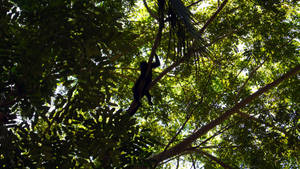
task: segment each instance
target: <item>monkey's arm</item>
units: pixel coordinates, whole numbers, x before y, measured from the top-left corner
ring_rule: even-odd
[[[155,62],[151,64],[152,69],[153,68],[157,68],[156,67],[160,66],[160,62],[158,57],[155,53]]]

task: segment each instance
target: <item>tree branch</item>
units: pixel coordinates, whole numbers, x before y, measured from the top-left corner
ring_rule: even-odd
[[[204,0],[199,0],[195,2],[194,2],[187,6],[188,8],[199,3],[200,2]]]
[[[228,1],[229,0],[224,0],[224,1],[217,10],[209,19],[200,30],[199,33],[202,34],[207,27],[216,17],[224,7]]]
[[[227,119],[237,112],[242,108],[264,93],[278,85],[278,84],[294,75],[300,70],[300,65],[297,65],[297,66],[276,80],[271,83],[268,84],[264,87],[258,90],[258,91],[247,97],[241,101],[233,107],[208,124],[204,126],[178,144],[166,151],[153,156],[149,158],[149,160],[153,160],[159,162],[181,153],[187,148],[189,147],[192,142],[193,142],[201,136],[205,134],[210,130],[220,124]]]
[[[154,14],[152,10],[151,10],[147,4],[146,0],[143,0],[144,5],[146,8],[151,17],[156,18],[154,19],[159,20],[159,17]]]

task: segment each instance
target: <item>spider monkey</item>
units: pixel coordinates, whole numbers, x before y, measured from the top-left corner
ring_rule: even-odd
[[[147,90],[147,88],[150,84],[152,80],[152,69],[157,67],[160,66],[160,62],[158,57],[155,53],[155,62],[151,64],[151,69],[149,73],[147,74],[148,63],[144,61],[140,63],[140,69],[141,73],[134,86],[132,89],[134,94],[134,99],[140,106],[140,100],[145,94],[147,98],[149,105],[150,105],[154,104],[151,101],[151,96],[149,92],[149,90]]]

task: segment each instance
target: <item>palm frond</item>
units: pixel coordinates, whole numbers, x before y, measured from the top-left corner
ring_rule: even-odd
[[[185,25],[189,33],[196,39],[201,38],[200,34],[197,31],[195,27],[195,21],[193,17],[193,15],[190,11],[184,4],[181,0],[170,0],[170,4],[173,12],[177,15],[178,19],[180,19]]]
[[[177,36],[183,45],[182,41],[186,41],[185,36],[185,32],[187,32],[193,39],[194,43],[193,47],[196,54],[197,52],[199,55],[206,56],[210,53],[204,40],[201,36],[201,33],[197,30],[196,26],[196,22],[194,17],[190,10],[187,8],[181,0],[169,0],[169,11],[170,15],[177,15],[175,16],[170,16],[171,18],[171,25],[173,26],[177,25]],[[185,48],[184,44],[182,47]],[[184,25],[184,28],[181,26]],[[188,41],[187,44],[189,43]]]

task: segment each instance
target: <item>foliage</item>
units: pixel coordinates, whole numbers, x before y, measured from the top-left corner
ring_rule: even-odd
[[[166,168],[188,165],[197,168],[299,168],[299,95],[300,87],[298,70],[299,66],[299,1],[252,0],[217,1],[209,0],[204,1],[174,0],[142,1],[127,0],[91,1],[35,0],[28,1],[12,0],[5,0],[0,3],[0,162],[1,168],[145,168],[149,167]],[[153,51],[158,54],[163,65],[152,73],[155,79],[151,87],[154,106],[148,105],[145,98],[133,117],[128,116],[133,99],[132,88],[138,76],[138,66],[140,61],[153,58]],[[201,133],[194,137],[194,133]]]

